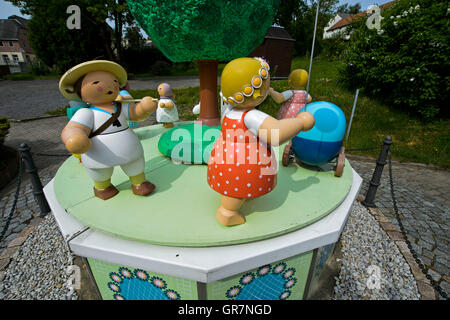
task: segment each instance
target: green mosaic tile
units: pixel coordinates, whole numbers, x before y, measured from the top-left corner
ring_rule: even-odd
[[[112,264],[89,258],[88,261],[100,292],[104,300],[109,300],[113,299],[122,300],[197,300],[197,285],[195,281],[156,273],[146,270]]]
[[[217,281],[207,284],[207,296],[208,300],[222,300],[226,299],[235,300],[298,300],[302,299],[310,267],[312,256],[312,251],[300,255],[262,266],[256,269],[248,271],[226,279]]]

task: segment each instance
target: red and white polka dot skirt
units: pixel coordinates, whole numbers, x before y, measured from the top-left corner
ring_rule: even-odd
[[[277,166],[276,159],[271,146],[259,141],[258,137],[249,131],[245,125],[244,118],[247,112],[244,112],[242,116],[239,120],[229,118],[225,116],[222,122],[221,133],[212,150],[208,165],[207,181],[211,188],[219,193],[230,197],[239,198],[253,198],[258,197],[272,191],[276,185],[276,178]]]

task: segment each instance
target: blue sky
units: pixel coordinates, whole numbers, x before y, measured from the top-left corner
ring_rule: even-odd
[[[17,7],[13,6],[10,2],[7,2],[3,0],[0,0],[0,19],[6,19],[9,17],[7,16],[16,15],[21,16],[27,18],[27,16],[22,15]]]
[[[390,1],[391,0],[356,0],[342,1],[343,0],[339,1],[339,5],[341,5],[347,3],[350,5],[353,5],[359,2],[361,5],[362,10],[366,10],[368,7],[369,6],[373,4],[377,4],[380,5]]]
[[[27,16],[22,15],[17,7],[13,6],[10,2],[7,2],[3,0],[0,0],[0,19],[6,19],[8,16],[13,15],[23,16],[27,18]],[[363,10],[367,9],[368,6],[372,4],[382,4],[387,2],[390,0],[349,0],[345,1],[341,0],[339,3],[339,5],[347,3],[351,5],[352,5],[359,2],[360,3]]]

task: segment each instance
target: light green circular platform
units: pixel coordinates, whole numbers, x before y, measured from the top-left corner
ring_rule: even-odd
[[[62,207],[83,224],[97,230],[127,239],[162,245],[177,246],[214,246],[249,242],[269,238],[302,228],[320,219],[330,213],[344,200],[350,189],[352,182],[352,170],[347,160],[343,176],[337,179],[332,171],[323,171],[309,170],[292,163],[287,168],[281,165],[281,154],[284,146],[275,149],[279,160],[278,183],[274,191],[261,197],[247,201],[241,210],[246,216],[246,224],[230,227],[225,227],[218,223],[215,217],[220,201],[219,195],[206,184],[207,165],[191,165],[175,164],[159,152],[157,146],[160,135],[167,130],[159,125],[135,129],[142,142],[145,154],[147,178],[157,186],[154,193],[147,197],[133,195],[128,178],[118,166],[113,173],[112,182],[120,191],[118,195],[106,201],[101,200],[93,196],[93,184],[82,165],[74,156],[67,159],[59,169],[54,180],[55,194]]]

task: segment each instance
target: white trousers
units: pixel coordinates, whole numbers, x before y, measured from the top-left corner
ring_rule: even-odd
[[[132,177],[144,172],[145,168],[145,162],[144,157],[140,157],[140,158],[120,166],[127,176]],[[89,168],[85,167],[89,176],[90,176],[92,180],[99,182],[109,180],[112,176],[115,167],[103,168]]]

